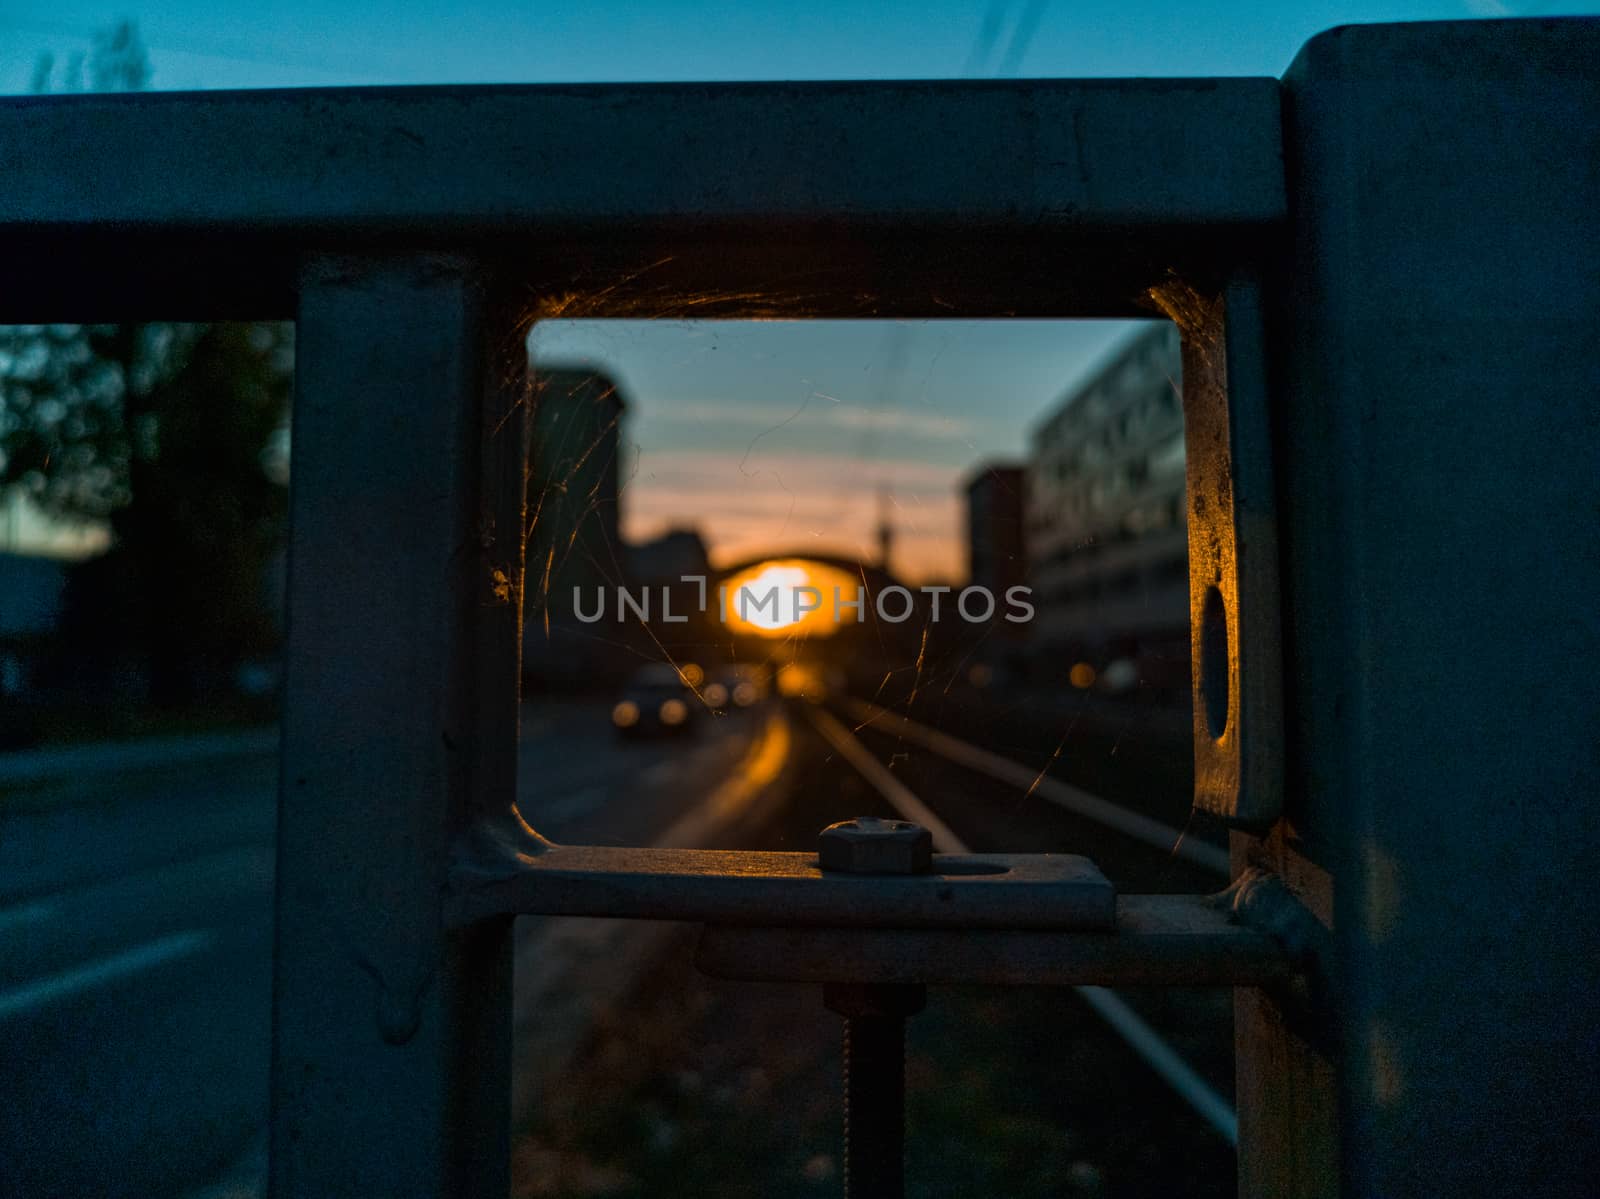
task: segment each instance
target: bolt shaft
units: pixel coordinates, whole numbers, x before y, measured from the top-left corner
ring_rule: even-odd
[[[844,1018],[843,1055],[844,1105],[844,1199],[904,1199],[905,1017],[923,1009],[926,989],[917,983],[851,984],[824,984],[824,1003]],[[907,821],[861,817],[829,825],[819,836],[818,865],[824,870],[840,870],[861,874],[904,875],[928,873],[932,867],[931,836],[927,830]]]
[[[905,1073],[904,1068],[904,1016],[870,1013],[851,1017],[843,1021],[844,1135],[844,1192],[846,1199],[903,1199]]]

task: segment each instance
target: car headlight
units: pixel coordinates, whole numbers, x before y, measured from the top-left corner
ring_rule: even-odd
[[[637,723],[640,715],[638,705],[631,701],[625,700],[615,705],[612,712],[612,718],[615,725],[619,728],[629,728]]]
[[[663,701],[658,710],[658,715],[664,725],[675,726],[684,722],[688,715],[688,709],[682,700],[674,698]]]

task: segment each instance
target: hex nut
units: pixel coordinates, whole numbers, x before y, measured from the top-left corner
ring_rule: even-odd
[[[823,870],[865,874],[891,874],[900,875],[926,873],[932,870],[932,839],[928,830],[911,822],[870,817],[862,817],[831,824],[819,834],[818,847],[819,864]]]

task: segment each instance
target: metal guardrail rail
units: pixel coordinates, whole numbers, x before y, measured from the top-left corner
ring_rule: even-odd
[[[1027,795],[1035,794],[1067,811],[1119,833],[1154,850],[1192,863],[1226,878],[1232,874],[1227,850],[1191,837],[1181,830],[1049,776],[1046,771],[1032,769],[866,701],[846,699],[843,706],[865,727],[877,727],[926,748],[942,758],[1021,789]]]
[[[1554,1094],[1580,1113],[1600,1106],[1570,1047],[1594,1043],[1592,916],[1569,911],[1528,880],[1586,878],[1597,865],[1596,765],[1573,756],[1600,721],[1594,627],[1574,620],[1600,590],[1600,558],[1573,553],[1552,573],[1544,536],[1596,511],[1596,425],[1572,413],[1593,384],[1600,198],[1600,22],[1543,20],[1342,28],[1311,41],[1283,79],[395,89],[0,99],[0,262],[30,286],[0,288],[0,320],[294,317],[298,327],[288,653],[278,838],[271,1171],[276,1196],[493,1196],[507,1191],[511,914],[607,905],[608,878],[633,870],[631,909],[774,923],[798,889],[817,897],[812,916],[872,915],[879,892],[914,911],[924,882],[813,879],[802,862],[757,862],[736,892],[740,858],[648,860],[548,845],[514,807],[525,475],[524,334],[541,313],[733,316],[1121,316],[1162,309],[1184,329],[1199,805],[1233,822],[1235,858],[1270,868],[1332,939],[1334,972],[1307,987],[1238,990],[1240,1185],[1247,1194],[1439,1194],[1516,1188],[1536,1156],[1545,1179],[1585,1186],[1587,1164],[1543,1117]],[[943,880],[971,918],[1007,888],[969,875]],[[1082,943],[1088,909],[1065,905],[1061,945]],[[1147,966],[1126,958],[1100,962],[1109,983]],[[1537,1037],[1507,1020],[1537,1010]],[[1507,619],[1544,636],[1505,638]]]

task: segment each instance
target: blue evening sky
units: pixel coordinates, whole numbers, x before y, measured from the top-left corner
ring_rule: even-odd
[[[13,2],[0,12],[0,91],[25,92],[41,52],[63,64],[88,46],[92,32],[122,17],[135,19],[150,53],[155,89],[236,88],[422,83],[1014,76],[1281,75],[1305,39],[1344,23],[1596,12],[1600,4],[1481,0],[1221,2],[1062,0],[713,2],[458,3],[424,0],[386,4],[183,0],[148,3]],[[792,323],[575,322],[536,331],[536,355],[595,363],[613,371],[627,394],[624,524],[634,537],[697,524],[723,560],[767,548],[869,552],[880,487],[890,491],[897,533],[896,567],[912,578],[959,575],[963,569],[956,485],[981,460],[1024,455],[1029,429],[1129,331],[1127,323]]]

